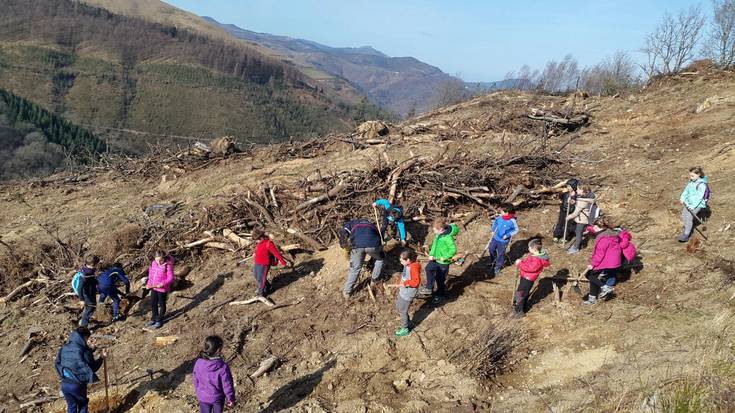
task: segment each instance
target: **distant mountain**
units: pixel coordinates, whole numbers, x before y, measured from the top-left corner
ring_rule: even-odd
[[[373,102],[386,107],[402,115],[412,111],[421,112],[434,108],[440,101],[446,84],[455,83],[458,79],[443,72],[438,68],[411,57],[391,57],[369,46],[350,48],[340,48],[323,45],[313,41],[250,31],[231,24],[223,24],[209,17],[204,17],[208,22],[218,25],[236,37],[267,48],[301,66],[315,69],[346,80],[366,95]]]

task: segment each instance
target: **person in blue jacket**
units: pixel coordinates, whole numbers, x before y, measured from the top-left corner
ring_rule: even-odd
[[[494,220],[491,227],[493,235],[488,247],[491,265],[493,265],[493,275],[498,275],[502,269],[505,259],[506,250],[513,236],[519,232],[517,221],[515,214],[515,208],[510,203],[499,207],[499,214]]]
[[[117,288],[118,283],[124,284],[125,288],[125,296],[130,295],[130,283],[122,267],[122,264],[116,262],[113,265],[97,276],[98,289],[99,293],[99,304],[104,303],[108,296],[112,301],[112,321],[119,321],[120,317],[119,313],[121,292]]]
[[[683,229],[678,241],[681,242],[687,242],[693,230],[695,217],[699,215],[701,211],[708,207],[709,195],[709,187],[708,178],[701,167],[693,167],[689,169],[688,176],[689,180],[680,196],[680,202],[683,206],[681,216],[683,225]]]
[[[403,216],[403,211],[401,207],[392,204],[386,199],[380,199],[371,204],[375,207],[380,208],[382,217],[381,233],[386,241],[387,239],[387,230],[389,225],[395,225],[401,242],[404,247],[406,244],[406,235],[405,222]]]
[[[353,288],[359,277],[363,264],[365,256],[368,255],[374,260],[374,265],[372,273],[371,282],[374,283],[378,281],[380,277],[385,256],[383,249],[382,241],[376,225],[369,220],[365,219],[354,219],[345,223],[338,232],[340,245],[344,250],[349,251],[350,266],[347,279],[343,289],[343,297],[347,299],[350,297]]]
[[[96,372],[102,365],[107,355],[103,350],[100,358],[94,359],[94,350],[88,346],[87,341],[92,333],[85,327],[79,327],[72,331],[67,342],[58,351],[55,363],[56,372],[61,380],[61,391],[67,404],[67,413],[88,413],[88,408],[87,385],[99,381]]]

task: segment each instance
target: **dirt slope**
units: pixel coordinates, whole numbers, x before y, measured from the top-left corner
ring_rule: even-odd
[[[100,326],[95,333],[113,336],[110,374],[123,405],[116,411],[191,412],[196,404],[189,372],[203,336],[221,333],[230,345],[243,338],[244,350],[227,347],[240,400],[239,411],[479,411],[518,412],[541,411],[659,411],[677,401],[701,402],[705,411],[734,409],[735,370],[733,366],[733,291],[721,258],[732,260],[735,180],[733,149],[735,77],[725,73],[711,72],[665,80],[636,95],[618,98],[543,98],[518,94],[494,94],[423,116],[414,125],[430,126],[430,131],[417,133],[431,144],[396,143],[387,149],[394,159],[474,147],[495,154],[524,137],[498,129],[475,132],[472,123],[505,120],[511,106],[556,109],[572,104],[589,109],[593,120],[566,149],[574,154],[569,174],[594,182],[603,210],[620,218],[641,248],[642,265],[619,283],[614,299],[586,309],[573,291],[555,305],[549,280],[539,282],[528,317],[515,323],[529,338],[515,350],[509,371],[489,383],[472,378],[455,355],[490,321],[505,322],[516,274],[511,267],[492,280],[484,276],[486,262],[471,259],[462,266],[451,266],[450,298],[438,307],[418,299],[412,308],[417,327],[410,336],[397,340],[391,335],[397,323],[392,298],[380,291],[374,303],[362,288],[347,305],[338,294],[348,266],[336,245],[321,253],[297,256],[298,269],[275,275],[273,300],[284,307],[220,305],[231,299],[249,297],[254,289],[249,267],[234,267],[235,255],[212,252],[179,258],[194,267],[187,287],[172,294],[169,304],[171,319],[159,333],[141,332],[146,315],[136,311],[123,323]],[[183,202],[182,213],[197,210],[257,182],[290,182],[318,169],[334,171],[364,168],[382,153],[380,148],[329,152],[322,156],[274,164],[247,156],[220,161],[171,181],[101,172],[80,183],[40,185],[17,184],[4,187],[0,223],[4,242],[46,237],[33,222],[46,222],[63,234],[81,233],[92,247],[112,228],[139,220],[144,206],[174,201]],[[0,345],[7,347],[0,360],[9,369],[0,379],[2,403],[13,412],[24,399],[56,394],[56,380],[51,361],[78,314],[28,295],[0,309]],[[707,238],[693,253],[674,241],[679,229],[678,195],[685,182],[686,167],[702,164],[712,181],[714,213],[707,225]],[[538,233],[549,237],[558,206],[552,203],[520,212],[521,240]],[[576,273],[587,264],[591,247],[572,257],[548,242],[553,264],[544,275]],[[490,216],[483,216],[469,225],[457,238],[461,251],[477,252],[487,241]],[[21,364],[18,360],[27,330],[37,324],[47,332],[46,344],[33,349]],[[273,372],[252,382],[247,377],[270,353],[282,360]],[[179,335],[176,343],[161,348],[153,347],[154,336]],[[550,148],[558,148],[574,134],[549,140]],[[61,411],[58,403],[43,405],[44,411]],[[437,141],[437,130],[447,132],[449,140]],[[699,113],[695,111],[704,101],[715,103]],[[393,256],[387,271],[400,270]],[[104,322],[106,310],[95,315]],[[156,371],[150,380],[145,369]]]

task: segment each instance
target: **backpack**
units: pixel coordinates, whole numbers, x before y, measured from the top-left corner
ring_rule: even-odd
[[[83,299],[82,288],[82,283],[83,275],[82,273],[78,271],[73,275],[71,283],[72,289],[75,294],[81,299]]]
[[[708,183],[709,182],[702,182],[704,181],[697,183],[697,190],[699,189],[699,185],[703,184],[705,185],[705,189],[704,193],[703,200],[705,204],[705,208],[709,208],[711,194],[710,187]]]
[[[602,211],[598,206],[596,202],[593,202],[591,206],[590,205],[589,222],[593,223],[602,215]]]

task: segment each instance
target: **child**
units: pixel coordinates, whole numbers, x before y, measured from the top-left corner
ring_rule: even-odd
[[[412,301],[417,294],[418,288],[420,284],[421,265],[418,261],[417,253],[413,250],[407,249],[400,254],[400,261],[404,268],[400,282],[399,289],[396,301],[396,308],[399,313],[401,321],[401,327],[395,332],[395,336],[402,337],[410,334],[408,310]]]
[[[204,343],[204,350],[200,354],[194,365],[192,379],[200,407],[200,413],[222,413],[225,405],[231,409],[235,403],[235,393],[231,371],[221,355],[221,351],[223,347],[223,340],[218,336],[208,336]]]
[[[88,385],[99,381],[96,373],[103,364],[103,359],[107,357],[107,353],[103,350],[100,358],[94,359],[94,351],[87,342],[92,333],[85,327],[78,327],[70,333],[68,341],[58,350],[54,366],[61,381],[61,392],[66,402],[68,412],[88,412]]]
[[[420,294],[425,296],[432,295],[435,281],[438,288],[433,299],[434,304],[439,304],[445,293],[445,283],[451,262],[457,251],[455,239],[459,231],[458,225],[453,224],[447,225],[443,219],[439,218],[434,220],[432,225],[432,229],[435,235],[430,251],[429,262],[426,266],[425,270],[427,279],[426,285],[420,289]]]
[[[381,233],[385,242],[387,239],[387,230],[389,225],[395,225],[402,245],[406,246],[406,233],[405,224],[403,216],[403,210],[399,206],[393,205],[386,199],[380,199],[375,201],[372,205],[381,209],[382,213]]]
[[[550,265],[549,256],[543,248],[541,239],[531,239],[528,244],[529,255],[523,260],[517,259],[514,264],[519,268],[520,276],[518,287],[516,292],[515,305],[513,318],[522,318],[525,314],[527,302],[533,284],[544,269]]]
[[[580,249],[585,228],[592,223],[596,217],[591,216],[597,208],[595,205],[596,200],[595,195],[589,185],[584,184],[578,186],[578,195],[574,203],[575,207],[572,213],[567,216],[569,220],[574,221],[575,239],[574,245],[566,251],[570,254],[577,254]]]
[[[174,258],[159,250],[155,252],[154,259],[151,263],[148,273],[147,288],[151,290],[152,308],[152,317],[147,326],[153,329],[157,329],[161,327],[166,313],[166,305],[167,293],[169,292],[174,281]]]
[[[104,303],[107,297],[111,299],[113,304],[112,309],[112,321],[115,322],[120,320],[119,312],[120,302],[120,296],[121,292],[117,289],[117,283],[120,282],[125,285],[125,296],[130,295],[130,283],[120,263],[116,262],[109,268],[97,276],[97,280],[99,292],[100,292],[99,303]]]
[[[96,309],[97,281],[95,277],[95,272],[100,260],[96,255],[91,255],[86,257],[84,266],[78,271],[82,274],[81,283],[81,294],[84,301],[84,308],[78,325],[82,327],[87,327],[92,316]]]
[[[276,246],[266,233],[262,229],[256,228],[251,232],[252,239],[257,241],[254,257],[254,276],[257,286],[256,292],[257,296],[264,297],[270,292],[270,284],[268,281],[268,273],[271,266],[279,263],[283,266],[292,266],[292,264],[286,262]]]
[[[506,250],[513,236],[518,233],[519,229],[517,223],[514,207],[510,203],[499,207],[499,214],[492,223],[492,229],[493,235],[488,247],[490,259],[490,262],[494,264],[493,275],[496,276],[500,273],[504,263]]]
[[[680,242],[688,242],[689,238],[694,227],[694,221],[700,212],[708,207],[707,203],[709,199],[708,177],[704,173],[702,167],[693,167],[689,169],[689,180],[680,197],[680,203],[683,205],[681,217],[683,225],[683,230],[678,240]]]
[[[582,303],[585,305],[593,305],[597,303],[598,296],[602,292],[604,293],[598,298],[602,298],[612,292],[612,286],[607,284],[610,279],[614,280],[617,269],[621,266],[623,253],[621,245],[621,238],[616,230],[611,218],[604,216],[596,220],[591,229],[596,234],[595,239],[595,243],[590,265],[587,268],[587,272],[586,276],[590,284],[590,288],[587,300]]]
[[[565,191],[561,196],[561,201],[558,220],[553,232],[554,239],[552,240],[556,243],[564,243],[568,239],[574,224],[573,222],[570,223],[567,217],[570,213],[569,208],[574,202],[577,196],[577,190],[579,182],[577,179],[572,178],[567,181]]]

